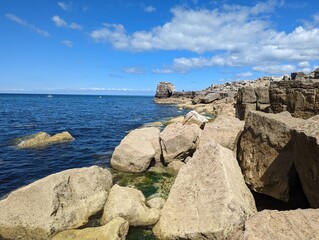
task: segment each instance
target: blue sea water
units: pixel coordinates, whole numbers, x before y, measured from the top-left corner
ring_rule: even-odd
[[[153,97],[138,96],[105,96],[101,97],[97,96],[69,95],[53,95],[52,99],[44,95],[0,94],[0,197],[15,189],[56,172],[68,169],[96,165],[108,167],[113,150],[130,130],[139,127],[144,123],[160,120],[182,114],[175,106],[153,104]],[[56,144],[44,148],[34,149],[18,149],[14,144],[14,139],[39,132],[44,131],[51,135],[63,131],[69,131],[76,140],[68,143]]]

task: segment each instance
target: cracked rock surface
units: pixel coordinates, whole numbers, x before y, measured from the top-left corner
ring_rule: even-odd
[[[239,230],[243,228],[245,220],[252,216],[256,211],[255,203],[252,195],[246,186],[236,159],[232,151],[223,147],[214,141],[210,141],[205,145],[197,150],[192,158],[180,171],[170,192],[168,199],[164,205],[160,219],[153,229],[155,234],[158,239],[228,239]]]
[[[64,230],[79,227],[87,223],[89,217],[102,210],[107,199],[109,191],[112,185],[112,177],[108,170],[95,166],[87,168],[81,168],[68,170],[54,174],[34,182],[11,193],[4,199],[0,201],[0,239],[20,239],[29,240],[48,239],[56,233]]]

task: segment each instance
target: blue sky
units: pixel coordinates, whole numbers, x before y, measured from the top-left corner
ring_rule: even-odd
[[[319,65],[319,1],[271,0],[267,1],[187,0],[134,0],[92,0],[64,1],[42,0],[0,0],[0,92],[107,94],[153,94],[159,81],[168,81],[173,82],[178,90],[201,90],[213,84],[218,84],[229,81],[253,79],[264,76],[278,76],[295,71],[311,71]]]

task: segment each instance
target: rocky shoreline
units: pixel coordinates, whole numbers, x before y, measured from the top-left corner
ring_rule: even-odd
[[[159,83],[154,102],[176,104],[179,108],[193,110],[184,116],[172,120],[164,124],[158,123],[150,124],[130,132],[115,149],[111,161],[112,169],[104,169],[96,166],[68,170],[48,176],[16,190],[0,201],[0,239],[93,239],[121,240],[126,238],[130,230],[137,228],[151,229],[157,239],[261,239],[315,239],[319,236],[318,223],[319,209],[318,173],[319,162],[319,91],[319,68],[309,74],[296,73],[277,79],[264,77],[253,81],[244,81],[212,86],[202,91],[194,92],[177,92],[171,83]],[[71,136],[64,140],[74,140]],[[45,144],[53,142],[45,140]]]

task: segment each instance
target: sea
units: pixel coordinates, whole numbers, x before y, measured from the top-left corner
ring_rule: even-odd
[[[172,105],[154,104],[152,96],[127,96],[63,95],[21,94],[0,94],[0,198],[16,189],[48,175],[68,169],[98,165],[104,167],[110,167],[110,160],[114,149],[128,132],[150,122],[161,121],[184,113]],[[53,144],[46,147],[31,149],[20,149],[16,147],[18,139],[35,133],[43,131],[51,135],[65,131],[69,132],[76,140],[59,144]]]

